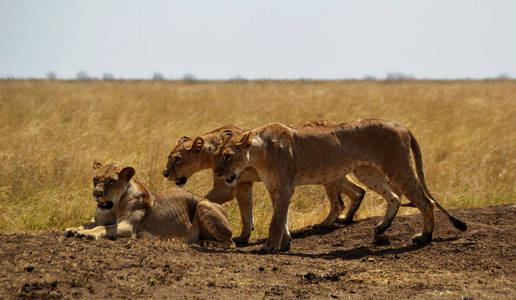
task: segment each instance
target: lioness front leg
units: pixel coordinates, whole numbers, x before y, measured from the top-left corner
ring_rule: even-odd
[[[133,231],[133,225],[126,221],[123,221],[117,224],[104,226],[97,226],[93,228],[79,231],[76,235],[79,237],[83,237],[96,240],[106,237],[114,238],[119,237],[125,237],[132,236],[134,232]]]
[[[246,244],[248,243],[251,232],[254,228],[253,206],[252,187],[252,182],[248,183],[248,182],[243,183],[238,181],[236,191],[236,196],[240,211],[242,223],[242,230],[240,236],[233,238],[233,241],[237,244]]]
[[[268,189],[274,204],[274,211],[269,228],[269,235],[265,244],[261,249],[262,252],[267,253],[275,253],[281,251],[286,251],[290,249],[290,243],[291,239],[288,227],[288,210],[291,197],[293,193],[293,188],[287,184],[283,185],[278,183],[277,186],[282,186],[282,190],[274,188]]]
[[[287,222],[285,223],[281,241],[281,246],[280,251],[289,251],[291,247],[291,240],[292,240],[288,226],[288,209],[287,211],[287,216],[286,218]]]
[[[77,227],[66,228],[64,232],[67,237],[70,237],[75,235],[79,232],[81,232],[85,230],[93,228],[97,225],[94,218],[92,218],[89,222]]]

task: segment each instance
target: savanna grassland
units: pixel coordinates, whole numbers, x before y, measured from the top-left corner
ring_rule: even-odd
[[[369,81],[255,81],[233,82],[129,81],[28,81],[8,80],[0,82],[0,214],[0,232],[9,232],[60,229],[87,221],[94,213],[95,204],[91,196],[93,170],[91,166],[93,160],[116,161],[136,168],[136,179],[152,191],[174,187],[161,175],[167,155],[181,136],[195,136],[230,123],[246,128],[256,127],[270,122],[296,123],[322,119],[340,121],[372,117],[397,120],[411,129],[421,146],[427,183],[434,196],[447,208],[479,207],[516,201],[516,81],[403,81],[397,82]],[[321,186],[306,186],[297,189],[291,203],[289,225],[294,229],[320,222],[328,212],[329,206]],[[271,203],[263,184],[257,183],[254,187],[256,236],[265,236],[272,211]],[[369,191],[356,218],[383,214],[385,202],[377,195]],[[206,170],[192,177],[184,188],[202,195],[210,189],[212,183],[211,170]],[[236,200],[224,205],[229,212],[235,234],[240,231],[240,218]],[[410,208],[402,208],[401,214],[418,212]]]

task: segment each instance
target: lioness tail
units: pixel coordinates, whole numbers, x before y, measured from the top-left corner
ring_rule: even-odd
[[[460,220],[452,215],[443,207],[438,203],[428,190],[424,177],[422,161],[422,156],[420,148],[415,138],[409,130],[411,142],[411,147],[413,154],[416,166],[416,172],[423,190],[428,197],[433,200],[437,207],[443,211],[448,217],[451,223],[458,229],[462,231],[468,230],[466,223]]]

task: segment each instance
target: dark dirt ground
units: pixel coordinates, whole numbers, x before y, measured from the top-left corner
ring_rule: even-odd
[[[175,241],[126,239],[94,241],[65,237],[59,232],[0,234],[0,298],[32,297],[37,298],[228,298],[248,299],[279,298],[402,298],[444,299],[479,298],[516,299],[516,204],[489,207],[453,210],[454,214],[468,223],[469,229],[463,233],[455,230],[442,213],[438,212],[433,242],[425,247],[416,247],[411,242],[411,237],[420,230],[421,215],[398,216],[389,230],[390,244],[379,246],[372,244],[374,224],[379,221],[379,217],[364,219],[349,226],[338,226],[334,229],[324,231],[305,228],[293,233],[292,249],[288,252],[274,255],[261,255],[255,253],[263,240],[252,239],[252,245],[226,251],[196,246],[187,246]]]

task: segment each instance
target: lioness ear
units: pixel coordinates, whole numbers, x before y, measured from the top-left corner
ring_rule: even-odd
[[[239,146],[246,147],[246,148],[250,146],[250,140],[251,132],[246,132],[238,142],[235,142],[235,145]]]
[[[196,137],[193,142],[191,151],[192,150],[195,153],[200,153],[204,144],[204,141],[202,137]]]
[[[177,144],[180,144],[185,142],[191,139],[187,136],[185,136],[181,137],[178,141]]]
[[[220,134],[220,138],[223,144],[227,143],[232,137],[233,136],[233,132],[232,131],[228,129],[229,130],[225,130]]]
[[[130,181],[133,176],[134,176],[135,172],[134,168],[130,167],[126,167],[122,169],[119,174],[120,178],[122,178],[127,181]]]
[[[94,161],[92,165],[92,167],[96,170],[100,169],[101,167],[102,169],[102,164],[98,161]]]

